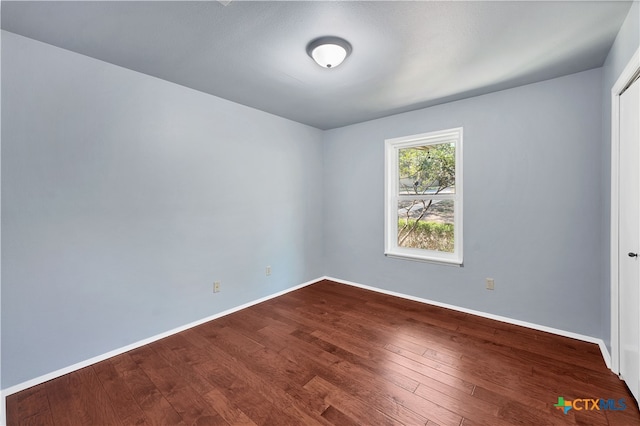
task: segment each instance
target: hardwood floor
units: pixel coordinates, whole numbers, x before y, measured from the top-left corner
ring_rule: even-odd
[[[323,281],[180,333],[7,397],[7,420],[9,425],[109,425],[113,424],[206,425],[465,425],[640,425],[640,413],[624,384],[606,368],[597,345],[591,344],[330,282]],[[565,414],[554,406],[560,396],[567,400],[603,398],[626,401],[626,410],[578,410],[584,406],[593,408],[591,403],[580,403]]]

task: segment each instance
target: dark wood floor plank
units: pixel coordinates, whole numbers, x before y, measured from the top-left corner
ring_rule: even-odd
[[[193,389],[187,381],[177,372],[157,353],[152,349],[158,345],[154,344],[142,347],[130,352],[130,356],[146,374],[156,387],[182,418],[186,424],[228,425],[223,419],[199,393]]]
[[[408,362],[383,348],[370,347],[366,355],[358,357],[358,351],[363,354],[364,342],[353,336],[349,336],[337,331],[330,334],[326,333],[313,333],[312,335],[327,344],[335,344],[355,348],[346,352],[356,356],[342,357],[355,365],[361,366],[395,383],[401,383],[403,378],[406,383],[407,379],[419,382],[430,386],[457,387],[464,391],[470,393],[473,388],[473,384],[464,380],[436,369],[425,366],[415,369],[407,368]],[[410,389],[402,384],[402,388]],[[415,387],[409,390],[414,391]]]
[[[256,425],[243,411],[236,407],[234,405],[219,389],[214,389],[202,395],[209,403],[221,416],[229,425],[248,426],[252,426]]]
[[[337,326],[332,322],[332,326],[328,328],[326,332],[314,331],[312,335],[323,338],[323,340],[336,344],[339,348],[342,345],[348,354],[353,354],[365,358],[374,358],[374,366],[382,366],[388,371],[387,356],[374,356],[374,354],[379,354],[383,352],[370,347],[379,339],[369,334],[365,336],[367,340],[361,340],[361,329],[355,335],[347,336],[334,328]],[[445,382],[466,389],[470,393],[474,384],[462,382],[454,377],[444,375],[438,371],[431,370],[431,377],[419,376],[428,380],[424,384],[431,384],[434,376],[441,379]],[[444,358],[448,360],[455,358],[447,355],[439,356],[432,353],[436,351],[427,349],[425,352],[430,352],[425,355],[438,359]],[[397,334],[392,336],[385,336],[395,342],[399,339]],[[349,360],[355,363],[359,363],[355,357],[350,357]],[[380,368],[375,369],[375,371],[382,374]],[[340,339],[335,339],[336,336],[340,336]],[[382,342],[381,347],[386,343]],[[350,355],[343,355],[344,358]],[[397,373],[397,365],[395,369]]]
[[[608,425],[639,425],[640,421],[637,415],[638,411],[638,407],[635,402],[628,399],[626,400],[627,409],[618,411],[607,411],[604,413],[607,417]]]
[[[428,315],[424,315],[418,304],[413,310],[403,310],[399,315],[405,315],[407,319],[418,324],[425,324],[435,326],[443,330],[454,328],[452,318],[457,318],[465,322],[461,325],[455,326],[455,331],[464,336],[471,336],[489,341],[495,344],[500,344],[506,341],[507,347],[526,350],[535,354],[545,356],[550,356],[557,361],[562,361],[572,357],[581,357],[584,368],[594,368],[598,370],[604,365],[597,345],[590,344],[549,334],[544,332],[528,329],[510,324],[506,324],[466,314],[438,308],[428,310]],[[402,301],[394,300],[388,304],[374,303],[367,303],[377,309],[390,311],[395,307],[402,303]],[[545,348],[551,346],[555,347],[553,352],[547,352]]]
[[[512,348],[526,350],[533,353],[553,358],[559,361],[563,361],[567,358],[579,357],[582,361],[582,368],[599,371],[605,364],[599,349],[597,345],[591,344],[573,339],[558,336],[534,330],[530,335],[526,334],[524,330],[513,332],[508,332],[497,329],[496,334],[496,341],[505,342]],[[550,352],[543,349],[549,346],[553,346],[554,350]]]
[[[47,426],[54,425],[54,423],[50,412],[41,412],[25,419],[20,422],[20,426]]]
[[[29,391],[28,389],[18,393],[13,394],[7,396],[5,400],[6,406],[6,417],[7,425],[14,425],[18,426],[20,422],[26,418],[37,414],[37,411],[32,412],[29,410],[24,410],[20,407],[19,400],[21,396],[24,392]]]
[[[163,397],[161,393],[140,367],[136,364],[128,353],[109,359],[118,373],[122,377],[134,398],[152,424],[185,424],[182,418],[167,400]]]
[[[532,342],[552,344],[562,350],[564,354],[573,355],[579,354],[582,358],[586,354],[590,355],[588,361],[596,360],[598,369],[602,364],[602,359],[596,345],[589,344],[571,339],[566,339],[547,333],[509,324],[502,323],[487,319],[445,309],[427,306],[416,302],[406,301],[396,298],[391,298],[383,303],[374,299],[366,303],[378,310],[392,312],[398,308],[404,307],[399,314],[427,324],[436,325],[443,329],[454,329],[477,337],[490,338],[496,341],[500,341],[503,335],[508,335],[507,340],[526,345]],[[459,320],[464,324],[453,325],[457,322],[450,319]],[[537,344],[537,348],[544,348],[545,344]]]
[[[354,426],[359,426],[362,424],[349,417],[333,406],[329,405],[321,414],[323,418],[327,419],[330,423],[335,425]]]
[[[126,384],[122,378],[115,369],[110,361],[108,360],[92,365],[92,367],[106,392],[110,400],[116,414],[123,424],[135,424],[139,425],[148,423],[147,419],[142,410],[134,398]]]
[[[483,370],[478,373],[476,366],[471,362],[468,370],[454,368],[438,363],[427,366],[428,369],[444,369],[446,373],[456,376],[459,374],[466,380],[474,381],[476,389],[478,385],[501,395],[519,395],[521,402],[531,407],[544,407],[557,396],[557,392],[552,391],[547,384],[542,383],[537,386],[530,387],[518,377],[511,377],[504,382],[494,378],[491,374],[487,375]],[[396,361],[401,363],[404,358],[406,364],[410,368],[420,371],[425,368],[424,364],[413,360],[408,357],[401,357]],[[500,364],[496,364],[490,371],[495,372],[495,376],[499,378],[503,376],[500,370]],[[522,374],[529,374],[528,368]]]
[[[388,360],[396,364],[402,368],[417,373],[422,377],[430,378],[429,382],[421,381],[428,385],[434,380],[455,388],[461,390],[471,393],[473,389],[474,383],[468,380],[468,374],[458,374],[456,369],[438,363],[432,364],[422,360],[417,361],[408,356],[411,352],[406,352],[390,344],[388,349],[390,353]]]
[[[350,394],[344,391],[319,377],[315,377],[306,384],[305,388],[321,397],[327,402],[328,406],[333,406],[355,422],[359,424],[392,425],[393,426],[402,424],[382,412],[354,397]],[[426,423],[426,418],[425,420],[415,424],[422,424]]]
[[[315,375],[310,370],[303,368],[294,361],[280,355],[280,353],[269,349],[261,345],[259,349],[252,352],[238,352],[239,347],[234,348],[229,345],[229,341],[234,341],[239,337],[234,331],[224,328],[216,336],[216,341],[220,343],[220,347],[229,353],[233,353],[236,358],[253,367],[253,371],[267,377],[271,383],[290,395],[293,400],[304,409],[308,409],[315,412],[320,402],[314,399],[301,387]],[[259,341],[264,341],[264,334],[257,332],[245,330],[242,334],[252,340]]]
[[[208,380],[197,373],[194,367],[195,365],[209,361],[210,359],[194,348],[190,346],[185,346],[186,342],[184,339],[179,340],[183,346],[178,347],[168,344],[167,339],[163,339],[154,345],[154,350],[195,390],[200,394],[203,395],[215,389],[215,388]]]
[[[313,351],[309,352],[304,345],[291,347],[291,351],[300,350],[299,356],[293,356],[303,362],[310,362],[309,368],[318,372],[318,376],[337,388],[382,411],[393,417],[397,415],[404,415],[411,411],[420,418],[420,413],[427,412],[436,420],[443,419],[442,423],[446,424],[460,422],[460,417],[430,401],[424,400],[413,393],[396,385],[392,382],[385,380],[365,369],[344,360],[325,367],[321,365],[314,364],[314,359],[306,354],[313,354]],[[415,423],[415,419],[406,419],[402,418],[397,421],[409,420],[409,424]],[[427,418],[423,418],[422,424],[426,423]],[[371,385],[377,383],[376,387]],[[398,411],[399,406],[403,408]]]
[[[432,367],[436,367],[445,372],[454,376],[463,378],[490,387],[485,383],[490,382],[501,387],[506,387],[517,392],[522,391],[525,386],[532,386],[528,392],[530,396],[540,396],[547,399],[548,387],[544,382],[533,382],[527,377],[532,375],[531,365],[506,354],[494,344],[490,344],[485,348],[488,342],[461,335],[457,336],[444,331],[445,335],[436,338],[442,339],[442,344],[448,343],[457,347],[460,352],[466,354],[459,360],[450,365],[432,360],[413,357],[406,350],[404,354],[415,362],[420,362]],[[411,331],[404,330],[405,333],[413,333],[417,336],[421,333],[428,333],[433,336],[439,335],[442,330],[431,330],[416,329]],[[509,370],[519,372],[516,376],[504,373]]]
[[[321,366],[326,368],[332,365],[345,360],[338,355],[313,345],[306,341],[299,338],[303,335],[299,333],[297,338],[273,327],[269,325],[259,332],[273,336],[272,339],[281,342],[287,342],[287,347],[281,351],[281,354],[294,362],[300,362],[301,359],[309,358],[321,364]],[[420,382],[413,377],[413,372],[403,371],[398,371],[398,369],[390,368],[389,363],[378,363],[374,360],[374,364],[362,365],[364,364],[357,364],[353,367],[362,367],[367,368],[380,378],[392,383],[402,388],[412,392],[416,389]],[[295,347],[302,348],[303,346],[308,345],[303,352],[294,355],[288,348]],[[309,334],[305,335],[309,337],[313,337]]]
[[[214,360],[201,363],[194,365],[194,370],[208,381],[215,386],[213,392],[213,396],[217,390],[223,395],[224,401],[228,401],[231,406],[242,412],[248,417],[250,422],[260,425],[269,424],[269,422],[274,422],[281,421],[285,423],[291,423],[291,419],[277,410],[272,410],[272,404],[266,397],[255,391],[248,385],[234,375],[224,367],[219,366]],[[239,413],[238,417],[243,418]],[[220,413],[224,417],[225,413]]]
[[[263,395],[254,391],[250,386],[245,383],[238,381],[229,388],[225,389],[225,394],[234,405],[243,407],[243,412],[254,422],[259,425],[295,425],[300,423],[296,418],[285,413],[278,409],[274,409],[272,402]]]
[[[196,424],[235,425],[349,425],[372,424],[447,426],[565,425],[614,426],[640,425],[640,414],[623,382],[606,369],[597,345],[328,281],[322,281],[182,332],[35,387],[7,397],[7,421],[10,426],[29,425]],[[566,415],[554,406],[559,395],[570,401],[579,398],[624,398],[628,406],[625,411],[570,410]]]
[[[440,361],[444,361],[450,364],[457,364],[459,363],[457,359],[461,355],[453,356],[449,356],[446,354],[441,355],[438,351],[431,349],[427,349],[423,355]],[[503,366],[503,370],[507,370],[511,364],[513,364],[514,359],[507,359],[503,358],[499,363]],[[485,359],[484,358],[485,353],[481,352],[476,356],[473,356],[474,361]],[[519,371],[523,368],[529,368],[520,361],[519,364],[513,367]],[[367,336],[368,340],[371,340],[371,335]],[[478,369],[479,371],[483,371],[483,369]],[[491,334],[494,332],[491,330]],[[485,348],[481,348],[480,351]],[[498,360],[493,361],[498,362]]]
[[[74,387],[70,377],[71,373],[46,383],[45,384],[49,399],[53,420],[55,424],[64,425],[72,425],[89,424],[89,418],[85,416],[84,410],[81,406],[81,400],[77,393],[77,388]]]
[[[46,387],[53,419],[55,424],[81,425],[106,424],[119,425],[121,423],[115,412],[107,395],[91,367],[86,367],[46,383]]]
[[[41,384],[28,389],[22,392],[8,396],[6,400],[7,406],[16,407],[7,413],[7,424],[33,424],[50,425],[54,424],[51,412],[45,385]]]
[[[324,420],[317,416],[309,415],[303,408],[305,404],[279,387],[277,382],[272,382],[276,377],[273,369],[261,369],[255,364],[238,361],[247,355],[219,334],[223,329],[202,328],[198,327],[185,333],[188,339],[197,342],[207,350],[221,366],[230,371],[243,382],[250,386],[252,390],[272,403],[272,414],[283,416],[278,421],[282,424],[294,424],[298,423],[309,424],[323,424]],[[263,362],[262,367],[267,367]]]
[[[447,395],[442,393],[437,389],[431,388],[427,386],[421,385],[416,389],[415,394],[431,401],[435,401],[446,406],[450,410],[466,418],[472,419],[478,424],[489,426],[509,426],[511,423],[504,421],[498,417],[499,407],[485,402],[463,392],[458,392],[453,395]]]
[[[77,373],[79,383],[81,383],[81,405],[89,414],[91,419],[89,424],[96,424],[100,422],[104,422],[111,425],[117,425],[121,423],[113,408],[112,404],[105,390],[92,367],[87,367],[72,373],[72,376]]]
[[[397,405],[393,395],[387,399],[383,393],[373,393],[367,390],[370,386],[362,385],[352,379],[352,375],[344,375],[344,369],[352,372],[357,376],[363,376],[369,378],[373,378],[372,374],[362,369],[357,366],[346,363],[340,357],[328,352],[324,351],[322,347],[317,347],[310,343],[304,341],[295,343],[296,338],[288,336],[282,332],[276,338],[289,342],[289,347],[281,352],[284,355],[306,367],[310,370],[317,371],[325,378],[330,378],[334,384],[348,389],[351,394],[360,396],[361,400],[369,402],[375,407],[389,405]],[[401,392],[401,386],[396,392]],[[298,336],[306,333],[299,332]],[[308,334],[306,336],[314,337]],[[413,417],[412,422],[416,420]],[[265,332],[264,328],[261,332]]]

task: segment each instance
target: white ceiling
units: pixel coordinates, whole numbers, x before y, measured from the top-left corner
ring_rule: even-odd
[[[422,1],[349,1],[253,2],[236,0],[226,6],[216,1],[182,1],[102,2],[90,1],[2,2],[2,28],[6,30],[323,129],[333,128],[502,89],[552,78],[601,66],[630,7],[631,2],[609,1],[500,1],[496,2]],[[306,55],[305,45],[315,37],[335,34],[346,39],[353,45],[353,53],[339,68],[322,69]]]

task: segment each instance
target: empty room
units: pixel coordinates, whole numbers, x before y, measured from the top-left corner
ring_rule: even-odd
[[[636,1],[5,1],[1,1],[1,150],[0,425],[488,425],[640,425],[640,79],[640,3]]]

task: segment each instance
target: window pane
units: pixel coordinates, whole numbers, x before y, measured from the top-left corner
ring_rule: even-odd
[[[429,145],[400,149],[398,153],[398,173],[399,179],[398,194],[422,194],[455,193],[455,143],[443,143],[441,144]]]
[[[407,200],[398,202],[398,246],[403,247],[432,250],[453,253],[454,249],[454,200]]]

